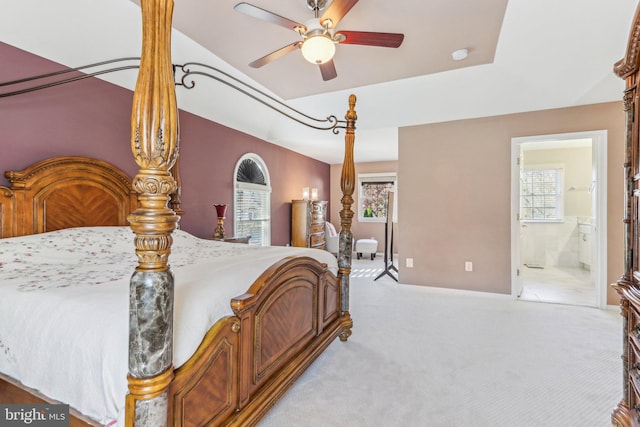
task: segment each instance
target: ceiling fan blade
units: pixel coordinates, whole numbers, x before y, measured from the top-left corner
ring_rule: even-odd
[[[266,10],[244,2],[241,2],[234,6],[234,9],[249,16],[269,22],[292,30],[298,32],[298,27],[303,32],[307,31],[305,25],[299,23]]]
[[[298,41],[283,47],[250,63],[249,66],[253,68],[259,68],[297,49],[301,42]]]
[[[334,39],[335,40],[342,44],[352,44],[374,46],[394,48],[398,48],[402,43],[404,38],[404,34],[394,33],[366,32],[358,31],[340,31],[335,34]]]
[[[330,80],[337,77],[337,72],[333,60],[329,60],[329,61],[319,65],[323,80],[326,81]]]
[[[330,28],[335,28],[340,20],[346,15],[349,11],[359,0],[333,0],[333,1],[328,8],[324,13],[320,19],[321,25],[324,25],[324,21],[330,19],[332,23]]]

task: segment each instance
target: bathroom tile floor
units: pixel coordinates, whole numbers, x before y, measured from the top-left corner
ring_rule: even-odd
[[[595,286],[591,278],[591,271],[581,268],[550,267],[538,268],[529,268],[524,265],[521,271],[523,284],[523,289],[519,298],[522,300],[588,306],[596,306],[596,291]]]

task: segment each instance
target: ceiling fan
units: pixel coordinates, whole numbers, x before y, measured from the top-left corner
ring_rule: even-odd
[[[300,49],[305,59],[310,62],[319,65],[323,80],[328,81],[338,76],[333,60],[336,44],[350,44],[396,48],[400,46],[405,34],[356,31],[335,31],[335,28],[340,21],[359,0],[333,0],[320,18],[319,13],[326,8],[328,0],[306,0],[307,6],[314,12],[315,18],[305,24],[301,24],[256,6],[243,2],[238,4],[233,8],[237,11],[253,17],[267,21],[295,31],[302,37],[302,41],[296,41],[256,60],[248,65],[254,68],[259,68],[295,50]]]

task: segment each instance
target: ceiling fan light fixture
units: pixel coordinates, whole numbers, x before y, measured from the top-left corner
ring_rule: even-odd
[[[311,63],[316,64],[322,64],[328,62],[333,58],[336,49],[334,43],[328,35],[324,34],[317,34],[309,37],[305,39],[301,47],[302,54],[305,59]]]

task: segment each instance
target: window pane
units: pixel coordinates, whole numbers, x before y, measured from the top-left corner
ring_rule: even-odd
[[[395,172],[387,172],[389,173],[358,174],[358,182],[356,206],[358,220],[364,222],[385,222],[387,214],[387,205],[390,192],[396,192],[397,182],[397,177]],[[397,194],[393,202],[393,214],[394,220],[397,220]]]
[[[242,157],[236,166],[235,187],[234,228],[234,236],[241,237],[250,236],[249,244],[267,246],[271,244],[270,223],[270,191],[268,171],[266,166],[260,157],[251,153]]]
[[[247,190],[238,189],[236,194],[237,198],[236,203],[236,220],[235,227],[237,236],[251,236],[250,243],[258,245],[268,245],[270,233],[269,191]]]
[[[366,218],[386,218],[388,193],[393,190],[393,182],[362,182],[361,193],[361,207],[363,214],[362,216]]]
[[[557,220],[561,219],[561,213],[562,200],[560,188],[561,182],[561,169],[557,168],[551,169],[527,169],[521,172],[520,198],[521,218],[531,220]]]

